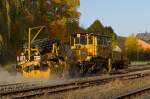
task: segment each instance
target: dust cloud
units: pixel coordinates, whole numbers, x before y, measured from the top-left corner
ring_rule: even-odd
[[[0,84],[12,83],[16,83],[29,82],[37,81],[39,79],[27,78],[23,77],[22,75],[18,73],[19,74],[14,74],[10,73],[4,69],[0,67]]]
[[[23,77],[20,73],[16,73],[14,74],[9,72],[0,66],[0,84],[5,84],[20,83],[27,83],[25,82],[30,83],[47,83],[52,85],[66,83],[64,82],[68,82],[68,79],[64,78],[66,77],[62,78],[61,78],[56,75],[51,75],[50,78],[38,78],[32,77],[34,78],[28,77]]]

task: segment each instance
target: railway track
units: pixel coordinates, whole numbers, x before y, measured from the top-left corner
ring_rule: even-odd
[[[114,97],[114,99],[135,99],[135,98],[137,99],[138,98],[138,99],[142,99],[142,97],[145,99],[145,98],[150,99],[150,96],[148,96],[146,97],[146,95],[149,95],[150,94],[150,86],[145,86],[146,87],[140,88],[140,89],[131,90],[131,91],[125,93],[117,96],[118,96]],[[144,96],[144,97],[143,96]]]
[[[27,88],[31,88],[31,85],[33,87],[41,84],[41,82],[35,82],[37,83],[33,82],[25,82],[21,83],[15,83],[9,84],[11,83],[7,84],[0,84],[0,95],[1,97],[1,93],[5,93],[12,92],[17,90],[21,90]]]
[[[125,70],[129,72],[139,71],[143,70],[147,70],[150,69],[150,65],[140,65],[134,66],[135,65],[131,66],[130,66],[126,69]]]
[[[7,97],[14,99],[25,98],[29,98],[37,96],[40,96],[46,94],[55,94],[61,92],[70,91],[82,88],[93,86],[104,84],[111,81],[111,80],[120,79],[133,79],[141,77],[144,77],[150,75],[150,70],[143,70],[145,71],[130,72],[132,73],[125,74],[115,75],[111,75],[103,77],[101,76],[91,77],[76,79],[72,80],[68,80],[66,84],[66,81],[65,83],[61,83],[56,85],[51,85],[47,83],[48,84],[37,84],[31,85],[33,84],[28,84],[25,86],[21,88],[15,89],[15,88],[10,90],[10,88],[6,89],[2,91],[0,91],[0,98],[5,99]]]
[[[150,70],[150,65],[138,65],[136,66],[132,65],[134,66],[131,65],[129,66],[128,67],[124,69],[118,70],[119,73],[126,73],[139,71],[146,70]],[[112,72],[112,74],[116,74],[114,73]]]

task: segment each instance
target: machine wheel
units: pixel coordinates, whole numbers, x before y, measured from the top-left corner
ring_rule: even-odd
[[[80,68],[75,64],[70,64],[69,69],[69,75],[72,79],[73,78],[81,77]]]

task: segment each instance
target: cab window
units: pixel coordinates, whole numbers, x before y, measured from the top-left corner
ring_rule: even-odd
[[[109,46],[110,44],[110,38],[101,36],[98,36],[97,39],[97,43],[104,46]]]
[[[89,44],[93,44],[93,36],[89,35],[88,37],[89,41]]]
[[[88,44],[87,43],[87,36],[85,35],[81,35],[80,39],[80,43],[84,45]]]

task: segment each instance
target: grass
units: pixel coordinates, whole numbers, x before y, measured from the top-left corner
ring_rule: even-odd
[[[150,64],[150,61],[132,61],[131,64],[136,65],[141,65]]]

